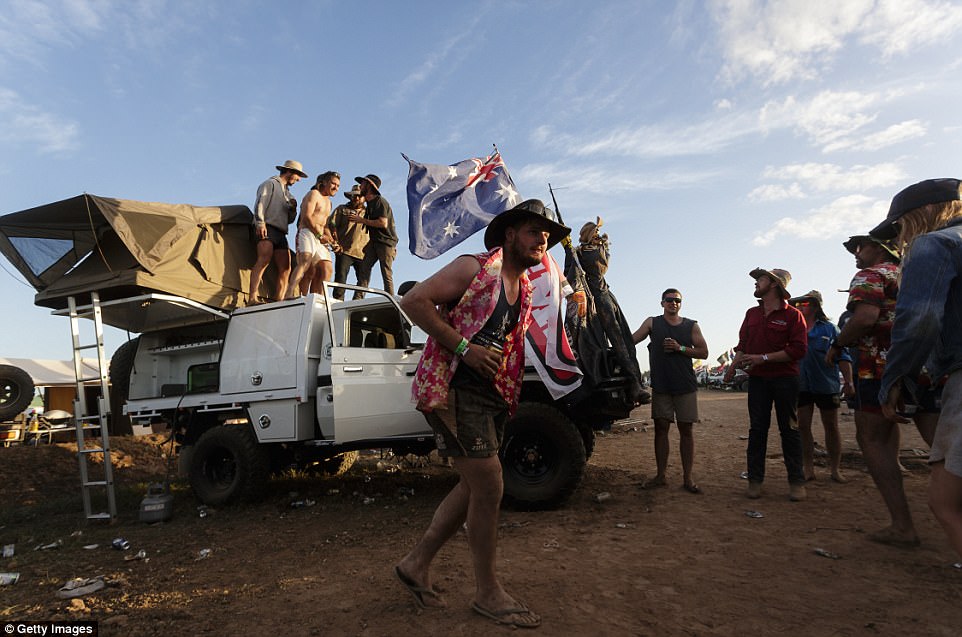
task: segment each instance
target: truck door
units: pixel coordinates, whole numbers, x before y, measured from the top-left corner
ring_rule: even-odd
[[[421,354],[420,348],[410,346],[410,327],[395,299],[386,294],[368,291],[366,299],[341,303],[336,312],[329,314],[329,321],[344,321],[336,330],[333,325],[330,332],[336,339],[331,351],[331,369],[335,426],[335,441],[339,444],[357,440],[432,435],[423,417],[415,408],[411,400],[411,387],[415,370]]]

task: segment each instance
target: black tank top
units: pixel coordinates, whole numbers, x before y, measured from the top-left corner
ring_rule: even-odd
[[[697,382],[692,364],[692,358],[679,352],[665,353],[663,346],[664,339],[670,337],[686,347],[692,347],[692,331],[696,321],[686,318],[678,325],[671,325],[661,316],[653,317],[648,347],[651,372],[651,389],[658,393],[677,395],[697,391]]]
[[[520,292],[514,304],[510,304],[507,300],[502,280],[500,293],[497,304],[492,314],[479,331],[470,341],[473,347],[484,347],[501,352],[507,335],[516,327],[520,316],[521,298]],[[493,383],[488,379],[484,378],[466,364],[459,364],[451,383],[452,387],[481,384],[493,388]]]

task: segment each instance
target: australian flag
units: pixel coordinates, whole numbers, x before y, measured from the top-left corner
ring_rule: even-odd
[[[411,253],[425,259],[432,259],[457,245],[479,230],[487,226],[493,217],[519,203],[521,199],[499,153],[495,153],[484,159],[468,159],[449,166],[418,163],[401,154],[409,164],[407,192],[409,211],[409,245]]]

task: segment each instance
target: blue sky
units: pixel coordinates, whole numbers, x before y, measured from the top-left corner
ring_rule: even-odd
[[[111,2],[6,0],[0,19],[0,215],[88,192],[109,197],[191,204],[252,204],[256,187],[285,159],[299,159],[312,177],[328,169],[340,171],[348,188],[354,175],[377,173],[396,214],[401,242],[394,279],[422,279],[459,253],[481,250],[478,235],[431,262],[407,252],[406,155],[424,163],[449,164],[486,154],[496,142],[523,198],[548,198],[547,183],[555,186],[564,220],[575,229],[600,214],[614,251],[608,279],[633,328],[659,310],[661,290],[677,286],[686,298],[681,313],[699,320],[713,359],[733,345],[745,310],[753,303],[750,269],[781,267],[792,272],[792,293],[820,289],[831,317],[841,313],[855,262],[840,243],[882,219],[895,192],[924,178],[960,176],[962,85],[962,4],[943,0],[728,2],[414,2]],[[69,322],[33,305],[33,292],[5,260],[0,305],[0,356],[66,359],[70,356]],[[126,336],[110,329],[106,343],[111,352]],[[303,181],[293,189],[300,199],[309,186]]]

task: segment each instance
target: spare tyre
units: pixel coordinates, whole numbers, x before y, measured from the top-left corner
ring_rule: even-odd
[[[24,410],[32,401],[34,394],[34,383],[30,375],[25,371],[17,367],[9,365],[0,365],[0,420],[7,420],[11,419]]]

